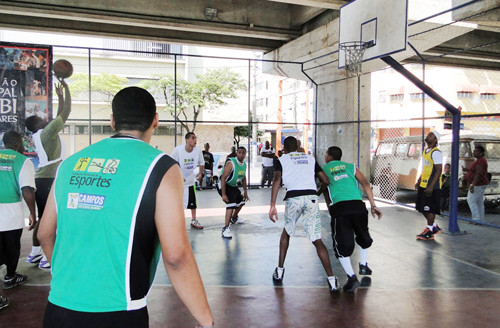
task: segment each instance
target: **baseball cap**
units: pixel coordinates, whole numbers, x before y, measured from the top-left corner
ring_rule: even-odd
[[[435,131],[431,131],[431,134],[432,132],[435,136],[438,142],[439,142],[440,138],[440,133],[434,130]]]

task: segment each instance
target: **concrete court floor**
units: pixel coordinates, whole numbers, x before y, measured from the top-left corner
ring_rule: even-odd
[[[270,188],[249,190],[250,201],[240,214],[248,223],[232,226],[233,240],[223,240],[220,235],[224,211],[223,203],[215,190],[198,191],[199,210],[197,215],[206,228],[201,231],[187,229],[205,286],[217,327],[500,327],[500,230],[458,222],[462,231],[467,230],[467,234],[456,236],[447,234],[447,218],[439,217],[437,221],[445,232],[432,241],[417,241],[415,237],[425,227],[423,216],[411,210],[378,202],[384,214],[383,220],[370,219],[370,229],[374,243],[370,250],[368,261],[373,273],[372,277],[359,277],[363,285],[354,293],[329,293],[326,278],[314,248],[306,238],[303,229],[298,229],[297,234],[291,241],[285,265],[286,270],[283,286],[273,286],[271,275],[277,263],[279,238],[283,225],[282,220],[275,224],[268,219]],[[12,305],[0,311],[0,328],[40,327],[49,288],[50,274],[24,262],[30,248],[31,232],[25,231],[22,238],[22,251],[18,272],[29,274],[29,281],[24,286],[1,292],[10,298]],[[149,300],[150,327],[193,327],[195,322],[178,298],[170,284],[164,268],[160,266]],[[333,255],[328,213],[322,201],[323,240],[329,249],[335,274],[345,283],[345,276],[339,263]],[[359,253],[356,248],[353,257],[355,272]]]

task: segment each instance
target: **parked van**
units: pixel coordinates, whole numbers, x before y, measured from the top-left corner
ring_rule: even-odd
[[[393,200],[396,190],[414,190],[416,181],[420,175],[419,168],[422,151],[422,136],[417,136],[384,139],[380,142],[372,159],[371,164],[370,180],[374,186],[378,186],[380,190],[380,196]],[[488,172],[492,174],[492,179],[485,192],[486,199],[495,202],[500,201],[500,138],[493,136],[483,135],[461,131],[459,150],[459,197],[466,197],[467,193],[464,179],[464,173],[475,160],[473,153],[475,146],[480,145],[485,148],[485,157],[488,162]],[[438,146],[443,154],[443,165],[451,162],[451,134],[442,136]]]

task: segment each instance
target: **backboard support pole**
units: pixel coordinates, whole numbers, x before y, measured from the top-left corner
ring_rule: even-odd
[[[452,136],[453,136],[451,160],[451,175],[452,177],[450,187],[450,208],[449,225],[448,229],[451,234],[460,234],[460,230],[457,221],[458,191],[458,174],[459,152],[459,147],[461,111],[455,107],[422,81],[419,79],[390,56],[381,57],[381,59],[406,78],[426,94],[444,107],[448,111],[452,114]]]

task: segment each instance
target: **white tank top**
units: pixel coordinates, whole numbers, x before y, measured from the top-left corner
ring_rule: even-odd
[[[304,153],[293,152],[286,154],[279,158],[283,170],[282,173],[283,182],[287,190],[287,191],[300,190],[316,190],[315,173],[315,158]]]
[[[35,149],[37,153],[39,160],[38,168],[44,167],[58,162],[59,161],[64,159],[65,157],[65,149],[64,144],[62,139],[58,136],[60,144],[61,144],[61,150],[59,158],[54,159],[49,161],[41,140],[41,136],[42,128],[32,135],[32,137],[35,145]]]

